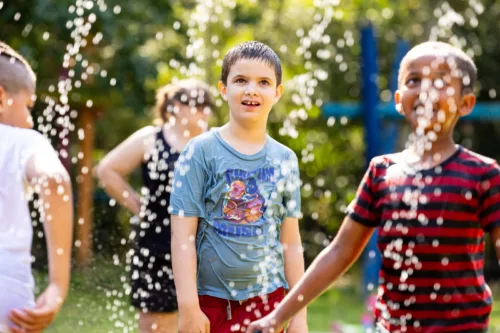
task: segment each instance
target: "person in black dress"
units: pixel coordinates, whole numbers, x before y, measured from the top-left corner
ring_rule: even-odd
[[[105,156],[96,167],[95,173],[106,192],[120,204],[135,215],[131,237],[134,241],[134,246],[130,253],[131,283],[131,304],[139,311],[139,333],[163,333],[177,332],[177,302],[172,271],[170,233],[170,217],[167,210],[169,204],[174,166],[180,154],[190,139],[205,131],[212,106],[212,99],[207,85],[197,80],[186,80],[164,86],[157,91],[154,125],[141,128]],[[143,186],[139,195],[125,179],[138,167],[142,169]]]

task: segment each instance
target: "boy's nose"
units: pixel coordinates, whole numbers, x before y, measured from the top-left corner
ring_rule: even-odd
[[[247,85],[245,92],[245,94],[250,95],[255,95],[257,94],[257,90],[255,84],[251,83]]]

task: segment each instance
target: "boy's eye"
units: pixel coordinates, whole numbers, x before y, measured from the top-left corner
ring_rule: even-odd
[[[267,81],[265,80],[264,80],[260,82],[262,83],[260,84],[266,85],[266,86],[271,84]]]
[[[406,81],[406,85],[410,85],[409,86],[417,84],[421,81],[420,80],[419,78],[412,77],[414,78],[408,78]]]
[[[240,78],[239,78],[234,81],[237,83],[243,83],[246,81],[244,79]]]

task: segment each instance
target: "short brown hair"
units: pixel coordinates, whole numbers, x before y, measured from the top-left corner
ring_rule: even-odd
[[[237,45],[230,50],[225,56],[223,60],[221,75],[221,80],[224,85],[227,86],[227,80],[231,68],[238,60],[245,59],[256,59],[264,61],[274,69],[276,77],[277,87],[282,83],[282,69],[280,60],[276,53],[268,46],[258,41],[249,41]]]
[[[17,93],[25,89],[35,89],[31,86],[36,83],[36,76],[28,62],[17,52],[8,45],[0,41],[0,84],[8,93]]]
[[[398,79],[398,84],[400,85],[403,78],[403,69],[408,66],[408,62],[416,56],[423,54],[433,56],[444,56],[453,58],[456,64],[456,66],[462,79],[462,94],[468,94],[473,93],[474,86],[477,79],[477,69],[472,58],[460,49],[450,44],[442,42],[432,41],[428,41],[417,45],[410,50],[404,57],[401,62]],[[464,79],[468,77],[468,81]]]
[[[170,115],[172,115],[175,102],[176,102],[193,107],[204,107],[213,108],[213,101],[207,84],[201,81],[193,79],[186,80],[182,80],[178,82],[166,85],[158,89],[156,95],[156,104],[154,110],[155,123],[165,123]]]

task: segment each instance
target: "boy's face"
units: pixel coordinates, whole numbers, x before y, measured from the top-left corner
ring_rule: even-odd
[[[0,86],[0,123],[16,127],[25,128],[33,128],[33,120],[31,114],[31,109],[33,108],[35,101],[34,89],[27,88],[15,93],[7,93],[4,88]]]
[[[403,73],[399,88],[395,95],[396,106],[399,113],[404,115],[418,135],[433,131],[438,136],[446,135],[452,131],[459,117],[470,113],[475,103],[475,96],[471,94],[462,94],[463,78],[458,76],[454,63],[445,57],[429,55],[421,55],[407,62],[406,68],[402,69]]]
[[[261,59],[239,59],[231,68],[227,80],[227,86],[219,82],[219,90],[223,97],[228,103],[231,115],[231,119],[238,121],[267,122],[267,118],[273,106],[279,99],[283,92],[283,85],[277,85],[277,80],[274,68]]]

